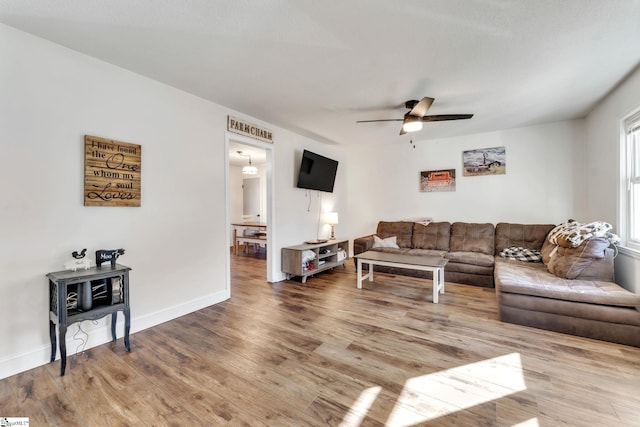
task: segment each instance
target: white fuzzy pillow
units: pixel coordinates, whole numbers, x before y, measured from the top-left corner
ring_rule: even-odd
[[[374,242],[372,248],[400,248],[397,244],[397,236],[393,236],[383,239],[382,239],[376,235],[374,235]]]

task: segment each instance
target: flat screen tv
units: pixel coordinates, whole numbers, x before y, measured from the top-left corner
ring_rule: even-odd
[[[328,158],[304,149],[298,178],[297,187],[301,188],[326,192],[333,192],[338,163],[337,161]]]

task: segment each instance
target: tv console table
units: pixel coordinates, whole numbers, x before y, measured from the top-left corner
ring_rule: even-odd
[[[116,328],[117,312],[122,311],[125,319],[124,332],[124,343],[127,351],[131,351],[129,338],[130,328],[129,275],[130,268],[122,265],[116,264],[114,268],[110,264],[75,271],[69,270],[49,273],[45,276],[49,279],[49,308],[51,355],[50,363],[55,360],[56,352],[56,323],[59,329],[59,343],[61,359],[61,366],[60,375],[64,377],[66,365],[66,333],[69,325],[85,320],[95,320],[111,314],[111,332],[113,341],[116,341]]]
[[[287,274],[287,279],[299,275],[302,279],[302,283],[306,283],[307,277],[340,265],[344,265],[347,259],[349,251],[349,240],[334,239],[321,243],[308,243],[282,248],[282,271]],[[312,259],[305,258],[305,251],[310,251],[314,254]],[[340,251],[344,251],[344,255],[339,255]]]

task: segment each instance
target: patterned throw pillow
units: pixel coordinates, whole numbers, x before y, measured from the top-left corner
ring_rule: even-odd
[[[397,241],[397,236],[393,236],[382,239],[376,235],[374,235],[374,242],[372,248],[399,248],[396,241]]]
[[[522,247],[508,247],[510,248],[505,248],[500,252],[501,257],[508,259],[513,260],[528,262],[542,262],[542,256],[540,251],[529,249]]]

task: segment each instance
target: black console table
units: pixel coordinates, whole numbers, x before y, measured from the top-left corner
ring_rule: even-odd
[[[117,264],[113,267],[109,264],[104,264],[99,267],[74,271],[69,270],[49,273],[45,276],[49,279],[50,327],[51,355],[51,362],[55,361],[56,351],[56,335],[55,324],[59,329],[59,343],[61,359],[61,376],[65,375],[66,361],[66,337],[67,327],[71,324],[85,320],[95,320],[111,314],[111,326],[112,340],[116,341],[116,328],[117,312],[122,311],[125,319],[124,334],[124,342],[126,349],[130,351],[129,333],[130,329],[129,280],[129,267]]]

